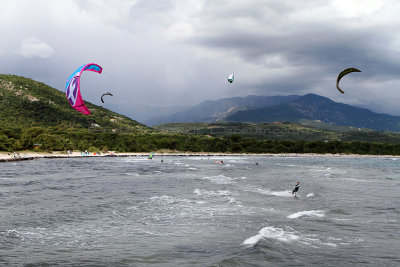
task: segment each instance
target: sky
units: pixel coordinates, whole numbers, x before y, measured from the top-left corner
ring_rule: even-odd
[[[105,107],[140,121],[157,112],[157,107],[193,105],[203,101],[229,97],[253,95],[284,95],[313,93],[327,97],[335,101],[368,108],[376,112],[400,115],[400,22],[400,2],[395,0],[308,0],[302,1],[282,0],[64,0],[0,0],[0,73],[25,76],[45,83],[63,92],[66,80],[78,67],[86,63],[97,63],[103,67],[103,74],[85,72],[80,80],[83,99]],[[340,94],[335,87],[338,73],[348,67],[358,68],[363,72],[349,74],[342,79],[341,86],[346,94]],[[111,91],[114,96],[103,105],[100,100],[101,93]],[[231,73],[235,74],[235,81],[230,85],[226,78]]]

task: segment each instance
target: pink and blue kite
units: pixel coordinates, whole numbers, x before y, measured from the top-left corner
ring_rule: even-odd
[[[68,79],[66,83],[66,96],[71,106],[78,111],[86,115],[89,115],[90,113],[89,109],[88,109],[83,101],[80,90],[80,77],[83,71],[92,71],[101,74],[102,70],[102,67],[94,63],[90,63],[82,66],[77,69]]]

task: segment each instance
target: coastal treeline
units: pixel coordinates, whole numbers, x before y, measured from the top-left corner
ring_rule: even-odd
[[[135,134],[130,133],[96,132],[85,130],[76,130],[70,131],[66,128],[60,127],[50,130],[47,128],[35,127],[31,127],[27,129],[15,128],[6,128],[0,129],[0,151],[4,151],[8,152],[25,150],[52,151],[60,151],[73,150],[84,151],[86,150],[94,152],[98,151],[137,152],[144,152],[164,150],[173,151],[204,152],[249,153],[331,153],[385,155],[400,155],[400,144],[371,143],[356,141],[349,142],[339,141],[309,141],[287,140],[262,140],[247,138],[238,135],[234,135],[222,137],[214,137],[198,135],[173,134],[154,132]]]

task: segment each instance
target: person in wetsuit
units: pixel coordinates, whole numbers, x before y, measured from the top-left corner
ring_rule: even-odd
[[[296,185],[295,186],[295,187],[292,192],[292,194],[298,193],[297,192],[300,186],[300,182],[298,181]]]

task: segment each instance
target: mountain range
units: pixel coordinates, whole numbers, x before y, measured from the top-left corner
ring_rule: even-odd
[[[349,126],[377,130],[400,131],[400,116],[395,116],[376,113],[366,109],[332,101],[328,98],[314,94],[308,94],[301,96],[297,95],[281,96],[258,96],[252,95],[244,97],[235,97],[206,101],[194,106],[169,108],[170,114],[165,109],[164,116],[145,121],[149,125],[155,125],[163,123],[176,122],[240,122],[251,123],[284,122],[302,123],[304,120],[324,123],[325,125],[340,126]],[[127,129],[131,132],[149,131],[149,127],[127,117],[99,106],[86,102],[87,106],[93,113],[89,116],[83,115],[71,108],[65,98],[65,94],[42,83],[23,77],[12,75],[0,75],[0,125],[5,126],[31,127],[33,125],[44,127],[63,127],[89,129],[87,128],[108,129]]]
[[[209,100],[196,105],[187,107],[175,108],[177,111],[169,113],[163,113],[163,116],[154,117],[144,121],[145,124],[154,125],[171,122],[214,122],[223,120],[230,115],[234,114],[239,111],[251,110],[268,107],[296,100],[301,96],[296,95],[282,96],[260,96],[250,95],[245,97],[239,97],[225,98],[217,100]]]
[[[334,102],[328,98],[313,94],[308,94],[286,103],[281,103],[275,106],[252,110],[240,111],[232,115],[225,118],[228,121],[254,122],[252,123],[278,121],[298,122],[303,119],[312,120],[317,120],[334,125],[349,126],[379,130],[400,131],[400,116],[395,116],[384,114],[376,113],[364,108],[357,107],[341,103]]]
[[[384,114],[376,113],[364,108],[357,107],[346,104],[335,102],[328,98],[314,94],[307,94],[302,96],[295,95],[285,96],[254,96],[227,98],[213,101],[206,101],[199,104],[165,116],[151,119],[147,122],[150,124],[156,124],[172,122],[219,122],[223,121],[259,123],[270,122],[300,122],[303,120],[313,120],[320,121],[327,124],[342,126],[350,126],[375,130],[400,131],[400,116],[395,116]]]

